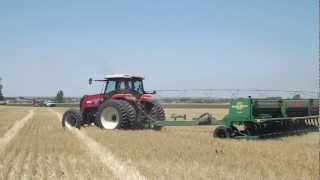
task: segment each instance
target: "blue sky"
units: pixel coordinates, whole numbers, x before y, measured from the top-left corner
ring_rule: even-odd
[[[317,1],[309,0],[304,1],[300,0],[232,0],[172,1],[128,0],[74,1],[13,0],[0,2],[0,75],[3,79],[4,88],[4,94],[8,96],[54,96],[58,89],[64,90],[67,96],[78,96],[95,92],[97,88],[87,86],[88,77],[101,78],[104,74],[121,73],[136,73],[146,75],[146,89],[228,88],[263,89],[282,89],[317,90],[317,79],[318,69],[317,56],[318,8]]]

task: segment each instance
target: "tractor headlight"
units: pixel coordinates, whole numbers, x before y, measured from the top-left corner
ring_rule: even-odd
[[[90,100],[86,101],[87,104],[94,104],[94,102]]]

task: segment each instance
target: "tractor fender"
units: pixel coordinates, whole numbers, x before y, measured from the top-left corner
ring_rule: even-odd
[[[87,109],[98,108],[98,107],[104,99],[104,95],[102,94],[97,94],[95,95],[85,96],[81,99],[80,104],[80,108],[81,112],[87,111],[85,110]]]
[[[152,97],[154,96],[147,94],[145,94],[141,96],[139,100],[141,104],[142,103],[147,103],[147,102],[151,103],[155,103],[158,101]]]
[[[118,100],[122,100],[130,102],[134,102],[138,99],[137,98],[130,94],[116,94],[112,96],[111,99]]]

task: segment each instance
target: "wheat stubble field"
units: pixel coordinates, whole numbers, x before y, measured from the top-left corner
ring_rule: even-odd
[[[317,179],[319,174],[319,133],[311,133],[306,135],[256,141],[238,140],[224,140],[212,138],[213,126],[197,127],[168,127],[158,132],[150,130],[136,131],[111,131],[101,130],[95,127],[84,128],[80,131],[76,130],[61,129],[59,117],[67,109],[61,108],[52,108],[10,107],[0,106],[0,179],[126,179],[174,179],[253,179],[298,179]],[[168,116],[172,113],[186,113],[189,119],[201,112],[206,112],[207,110],[166,109]],[[16,127],[23,118],[29,114],[32,109],[33,115],[26,121],[22,127],[17,129],[10,139],[6,141],[8,132]],[[211,109],[210,112],[219,118],[227,111],[219,109],[215,111]]]

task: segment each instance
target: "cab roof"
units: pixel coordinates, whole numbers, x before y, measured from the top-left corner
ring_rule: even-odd
[[[106,74],[105,79],[140,79],[144,80],[144,76],[135,75],[125,74],[114,74],[112,75],[107,75]]]

